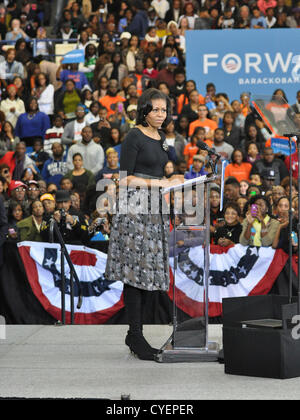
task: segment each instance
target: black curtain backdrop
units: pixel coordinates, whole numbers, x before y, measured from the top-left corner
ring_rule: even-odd
[[[19,254],[16,243],[12,242],[7,242],[4,246],[4,263],[0,269],[0,315],[4,316],[6,324],[24,324],[47,325],[55,324],[58,321],[52,317],[43,307],[33,293],[27,278],[23,263]],[[145,306],[144,319],[144,324],[170,324],[173,320],[173,303],[164,292],[155,291],[148,294]],[[287,264],[278,277],[270,293],[284,295],[288,295],[288,277],[289,273]],[[105,324],[127,324],[126,313],[124,307],[108,320]],[[191,318],[184,312],[177,308],[177,319],[179,323]],[[297,279],[295,273],[293,273],[293,295],[297,295]],[[107,252],[107,244],[104,243],[93,246],[103,252]],[[220,317],[210,318],[210,323],[222,323],[222,318]]]

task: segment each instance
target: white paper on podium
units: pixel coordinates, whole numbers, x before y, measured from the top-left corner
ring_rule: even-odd
[[[186,187],[191,186],[207,179],[207,177],[206,175],[202,175],[202,176],[197,177],[186,181],[180,184],[179,184],[164,188],[162,191],[162,194],[165,194],[171,191],[171,190],[174,191],[181,190],[181,189]]]

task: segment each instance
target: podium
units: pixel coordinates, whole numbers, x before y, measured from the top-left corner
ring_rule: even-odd
[[[206,175],[163,190],[162,194],[170,193],[172,231],[169,239],[171,278],[170,290],[173,298],[173,331],[170,337],[161,348],[156,359],[159,363],[189,362],[199,362],[218,361],[219,347],[218,343],[209,341],[208,332],[208,308],[210,253],[210,187],[217,178],[215,174],[208,177]],[[187,312],[191,319],[180,323],[178,319],[178,307]]]

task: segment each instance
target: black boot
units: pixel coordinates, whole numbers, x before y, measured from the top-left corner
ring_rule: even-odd
[[[126,337],[125,342],[133,353],[135,353],[139,359],[144,360],[155,360],[156,351],[153,349],[151,347],[144,337],[142,333],[141,307],[142,303],[142,290],[126,285],[124,285],[124,294],[123,294],[126,311],[128,316],[129,330]]]

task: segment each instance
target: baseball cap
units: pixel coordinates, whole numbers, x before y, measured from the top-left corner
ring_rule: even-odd
[[[52,194],[46,193],[44,194],[40,197],[40,201],[43,202],[44,200],[48,200],[55,201],[54,196]]]
[[[120,36],[121,41],[123,39],[131,39],[131,34],[128,32],[122,32],[122,33]]]
[[[62,202],[63,202],[71,200],[70,193],[69,191],[63,190],[58,190],[56,193],[55,198],[57,203]]]
[[[128,106],[126,110],[128,112],[130,112],[134,110],[136,111],[137,109],[137,105],[132,104]]]
[[[12,180],[10,183],[8,188],[10,192],[19,187],[23,187],[27,189],[28,188],[26,184],[20,181],[18,181]]]
[[[170,57],[168,60],[169,65],[170,64],[177,65],[179,64],[179,61],[177,57],[173,56],[174,57]]]

